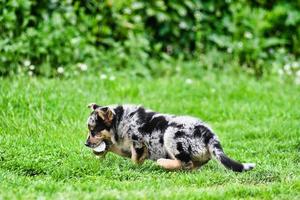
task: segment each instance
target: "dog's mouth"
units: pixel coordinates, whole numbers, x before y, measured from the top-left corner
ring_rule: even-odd
[[[98,144],[100,145],[96,145],[98,146],[92,148],[94,154],[97,155],[104,155],[108,150],[110,146],[110,145],[109,141],[103,140],[103,141]]]
[[[106,147],[106,145],[104,141],[102,141],[99,145],[93,148],[93,151],[97,152],[101,152],[105,151]]]

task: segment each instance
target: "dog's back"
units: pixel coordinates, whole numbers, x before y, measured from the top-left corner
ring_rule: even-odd
[[[188,168],[201,166],[210,160],[212,156],[213,156],[228,169],[239,172],[249,170],[253,168],[255,164],[242,164],[229,158],[225,154],[217,137],[209,127],[198,119],[193,117],[185,116],[178,116],[158,113],[151,110],[146,109],[141,106],[131,105],[122,105],[122,116],[118,116],[119,122],[116,128],[117,136],[119,139],[118,144],[124,148],[123,143],[131,140],[135,145],[137,149],[142,147],[144,144],[147,148],[148,154],[148,159],[157,160],[162,158],[167,159],[176,159],[182,162],[184,167]],[[111,108],[116,109],[115,106]],[[120,105],[117,109],[120,109]]]

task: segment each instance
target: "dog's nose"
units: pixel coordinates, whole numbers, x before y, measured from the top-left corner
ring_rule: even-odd
[[[89,147],[90,146],[90,142],[88,141],[86,141],[85,144],[85,146]]]

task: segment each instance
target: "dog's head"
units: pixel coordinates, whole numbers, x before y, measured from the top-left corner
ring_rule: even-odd
[[[104,150],[100,152],[94,150],[93,152],[97,155],[104,155],[109,149],[112,145],[112,136],[111,129],[114,116],[115,115],[113,110],[108,107],[103,107],[93,103],[88,106],[92,111],[87,121],[88,129],[89,130],[88,137],[85,144],[88,147],[93,149],[97,148],[103,141],[105,144],[105,150]]]

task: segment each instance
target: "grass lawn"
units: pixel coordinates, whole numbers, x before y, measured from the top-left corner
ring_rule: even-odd
[[[136,78],[129,78],[120,74],[114,81],[102,80],[97,76],[87,76],[74,79],[8,78],[0,79],[0,199],[159,199],[165,198],[174,199],[234,199],[243,198],[266,199],[300,199],[300,87],[291,83],[271,78],[260,80],[242,75],[233,75],[207,73],[191,83],[180,77],[149,80]],[[109,153],[105,159],[97,159],[84,145],[87,133],[86,120],[90,110],[85,106],[91,102],[96,102],[103,105],[109,104],[128,103],[142,104],[157,111],[178,114],[186,114],[199,117],[211,125],[221,140],[225,151],[229,156],[242,162],[253,162],[258,165],[254,170],[244,173],[235,173],[225,169],[214,160],[199,170],[191,172],[182,171],[170,172],[161,169],[149,160],[142,166],[133,165],[129,160]]]

